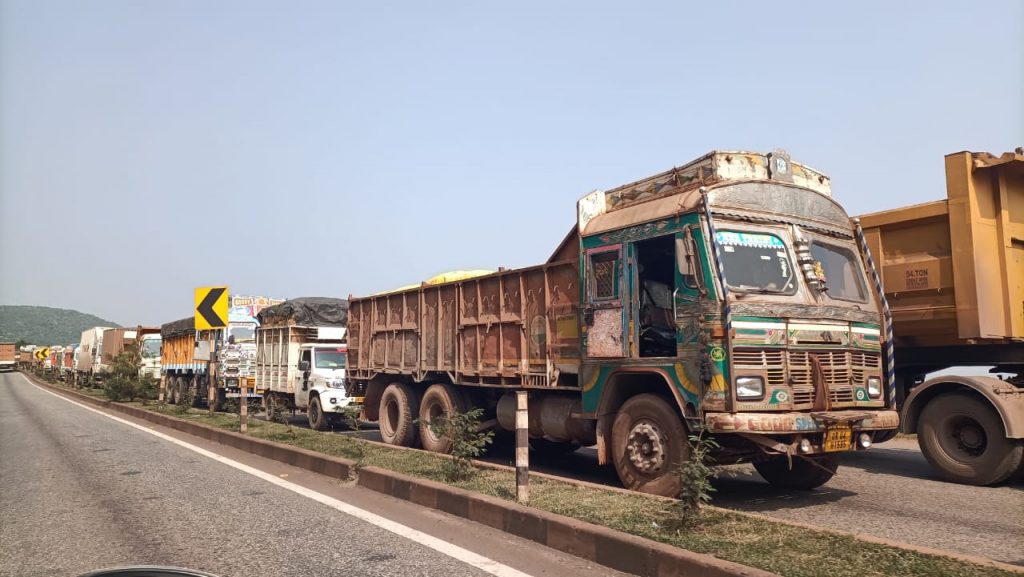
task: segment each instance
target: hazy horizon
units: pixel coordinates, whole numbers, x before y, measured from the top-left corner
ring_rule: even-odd
[[[945,198],[943,155],[962,150],[1004,152],[1024,144],[1024,3],[1004,0],[978,8],[958,2],[817,4],[709,3],[689,7],[665,2],[624,7],[611,2],[491,4],[199,2],[90,2],[1,0],[0,5],[0,303],[74,309],[125,325],[159,324],[191,315],[194,287],[227,284],[233,293],[284,298],[365,294],[413,283],[447,270],[527,266],[544,262],[575,222],[575,200],[592,190],[611,188],[685,163],[713,149],[786,150],[798,161],[830,174],[836,199],[855,215]]]

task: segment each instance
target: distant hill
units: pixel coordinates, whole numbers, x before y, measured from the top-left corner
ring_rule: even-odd
[[[35,306],[20,306],[0,305],[0,341],[11,342],[22,340],[39,345],[53,345],[78,343],[84,330],[96,326],[119,327],[120,325],[89,314],[82,313],[74,310]]]

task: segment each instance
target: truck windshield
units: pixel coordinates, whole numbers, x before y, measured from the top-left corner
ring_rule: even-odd
[[[793,275],[793,271],[785,244],[778,236],[766,233],[756,233],[724,230],[716,232],[716,240],[720,244],[725,277],[730,289],[743,292],[760,293],[793,294],[797,288]]]
[[[249,326],[231,326],[228,330],[228,337],[234,337],[234,341],[237,342],[252,341],[254,338],[254,328]]]
[[[332,348],[328,349],[315,349],[315,367],[319,369],[334,369],[345,368],[346,364],[346,354],[345,349],[339,348]]]
[[[858,262],[852,250],[848,248],[825,243],[815,240],[811,245],[810,249],[812,257],[820,264],[825,276],[825,286],[829,297],[842,300],[849,300],[862,302],[866,301],[866,291]]]
[[[162,339],[145,339],[142,343],[142,348],[141,353],[142,357],[147,358],[159,357],[161,353],[161,347]]]

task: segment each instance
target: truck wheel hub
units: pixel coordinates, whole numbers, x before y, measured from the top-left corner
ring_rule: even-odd
[[[983,452],[986,442],[984,431],[974,421],[963,421],[955,426],[954,431],[954,435],[960,448],[971,455],[977,456]]]
[[[664,464],[665,458],[664,444],[661,437],[660,432],[656,426],[649,423],[638,423],[632,429],[627,440],[626,449],[630,460],[634,467],[645,473],[655,473],[661,470]]]

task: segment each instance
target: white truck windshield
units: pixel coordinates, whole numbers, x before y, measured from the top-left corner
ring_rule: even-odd
[[[228,327],[228,337],[234,337],[234,342],[254,341],[255,332],[254,331],[254,327],[245,325],[237,325]]]
[[[144,339],[142,342],[142,347],[141,356],[147,358],[160,357],[162,339]]]
[[[794,294],[797,288],[787,249],[782,239],[773,234],[723,230],[716,232],[716,239],[720,247],[725,277],[730,289],[745,292],[761,293]]]
[[[331,348],[329,349],[315,349],[315,367],[319,369],[334,369],[345,368],[346,364],[346,351],[342,348]]]

